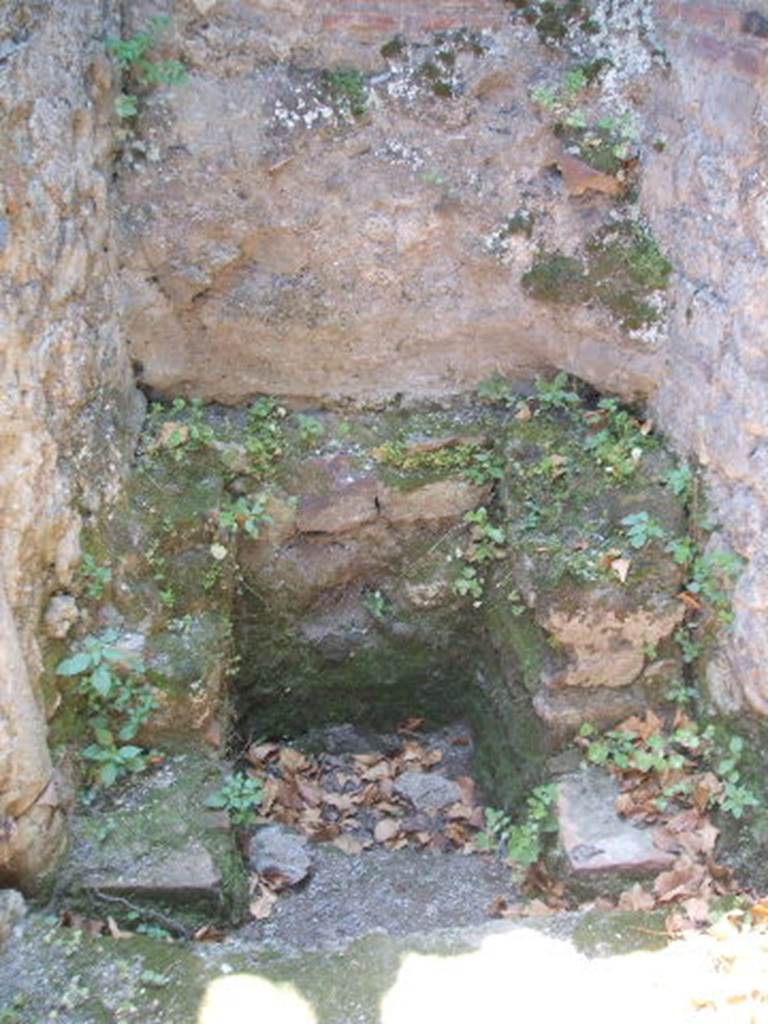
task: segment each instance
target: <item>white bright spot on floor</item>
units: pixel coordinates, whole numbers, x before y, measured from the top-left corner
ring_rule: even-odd
[[[198,1016],[198,1024],[316,1024],[317,1019],[309,1004],[291,985],[277,984],[260,977],[244,974],[234,974],[216,979],[207,987]]]

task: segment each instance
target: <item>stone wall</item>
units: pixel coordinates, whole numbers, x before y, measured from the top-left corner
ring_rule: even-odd
[[[767,710],[768,688],[761,675],[768,648],[765,560],[768,367],[763,333],[766,206],[764,182],[766,47],[759,14],[746,19],[748,4],[658,1],[652,4],[597,0],[591,6],[599,29],[590,42],[569,39],[565,47],[542,46],[535,30],[501,1],[439,4],[194,1],[174,8],[174,33],[168,44],[193,70],[188,85],[150,101],[139,127],[150,142],[150,160],[134,159],[120,179],[125,319],[133,352],[146,382],[160,392],[197,394],[234,403],[262,391],[323,403],[445,397],[469,388],[495,369],[521,381],[546,368],[567,369],[605,389],[649,400],[661,429],[708,468],[714,508],[730,543],[752,562],[735,591],[736,625],[708,674],[715,697],[723,708]],[[559,172],[550,114],[530,98],[535,85],[557,85],[578,60],[602,52],[614,62],[602,78],[597,113],[631,117],[639,131],[638,199],[630,214],[647,222],[674,266],[666,316],[650,330],[625,331],[594,302],[572,307],[538,302],[521,287],[521,277],[542,250],[575,254],[594,230],[623,214],[612,197],[592,188],[580,195]],[[455,46],[455,96],[436,96],[418,75],[398,74],[398,62],[379,50],[398,33],[415,42],[415,63],[435,62],[435,33],[465,28],[488,49]],[[353,117],[327,88],[327,72],[341,66],[365,71],[371,90],[363,116]],[[534,214],[532,229],[507,230],[519,212]],[[136,4],[132,24],[139,27],[151,5]]]
[[[0,881],[28,883],[44,874],[60,847],[63,816],[45,741],[47,708],[36,684],[41,666],[39,622],[49,596],[70,589],[79,557],[79,533],[84,516],[94,513],[119,487],[121,465],[130,446],[130,423],[138,411],[118,324],[114,243],[107,209],[112,155],[110,70],[101,43],[109,20],[109,4],[11,1],[0,13],[0,115],[3,143],[0,153],[0,382],[0,795]]]
[[[768,598],[764,536],[768,527],[768,347],[764,336],[766,259],[765,106],[768,22],[748,4],[689,0],[593,0],[597,33],[559,48],[542,45],[535,30],[501,0],[399,3],[394,0],[142,0],[124,5],[121,25],[110,1],[11,0],[0,14],[0,113],[2,120],[0,243],[2,350],[0,354],[0,567],[4,645],[0,657],[1,878],[39,877],[57,847],[61,816],[44,742],[46,706],[36,684],[41,664],[39,623],[49,597],[75,589],[81,524],[116,493],[137,410],[120,329],[143,381],[158,393],[195,395],[234,403],[268,391],[316,404],[407,402],[456,396],[497,369],[523,384],[544,370],[567,369],[606,391],[647,399],[662,430],[707,467],[714,511],[728,541],[751,562],[734,592],[735,626],[708,671],[712,693],[724,709],[768,712]],[[544,251],[579,256],[594,233],[626,216],[648,225],[675,269],[659,321],[628,331],[594,297],[575,305],[541,302],[520,281]],[[531,100],[536,85],[560,87],[568,70],[599,47],[612,61],[590,103],[597,114],[630,115],[639,126],[637,196],[628,206],[616,202],[609,183],[585,189],[569,180],[549,109]],[[145,95],[134,133],[123,138],[114,190],[113,86],[102,40],[110,30],[130,34],[163,8],[174,15],[162,52],[188,63],[189,82]],[[365,101],[356,112],[356,78],[333,77],[340,67],[364,75]],[[407,57],[380,48],[400,34],[407,39]],[[109,197],[114,199],[120,238],[112,237]]]
[[[724,709],[747,708],[768,713],[768,550],[768,295],[764,286],[768,251],[768,182],[766,178],[768,50],[766,39],[746,31],[745,13],[757,5],[665,2],[656,3],[657,22],[672,65],[667,86],[654,92],[648,113],[669,145],[643,176],[643,201],[652,213],[655,229],[676,268],[673,306],[665,370],[652,397],[659,422],[680,448],[691,452],[707,467],[713,511],[736,550],[750,561],[733,594],[736,619],[721,656],[710,665],[708,675],[714,697]]]

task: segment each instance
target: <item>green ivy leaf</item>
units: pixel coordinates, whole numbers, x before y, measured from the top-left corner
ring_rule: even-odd
[[[108,698],[112,690],[113,681],[113,677],[106,665],[100,664],[90,676],[90,682],[92,687],[98,695],[104,698]]]
[[[56,674],[62,676],[69,677],[81,674],[92,666],[92,657],[86,652],[81,652],[73,656],[60,662],[56,669]]]
[[[114,742],[112,734],[110,730],[106,728],[95,728],[94,734],[98,743],[103,747],[108,747],[110,748],[114,746]]]

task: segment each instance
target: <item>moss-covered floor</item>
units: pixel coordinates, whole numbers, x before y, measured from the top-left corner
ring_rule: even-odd
[[[401,939],[376,934],[353,942],[342,950],[275,958],[255,944],[233,939],[220,943],[171,942],[143,937],[127,939],[93,938],[33,915],[0,960],[0,1019],[6,1024],[141,1022],[147,1024],[410,1024],[431,1020],[460,1024],[480,1013],[486,1022],[574,1020],[605,1024],[617,1021],[763,1021],[767,995],[760,981],[768,938],[759,932],[742,931],[725,920],[709,934],[667,945],[658,915],[590,912],[517,922],[493,922],[474,929],[422,931]]]

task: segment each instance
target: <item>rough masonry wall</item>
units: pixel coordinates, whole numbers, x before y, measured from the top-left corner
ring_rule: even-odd
[[[663,155],[649,165],[643,177],[643,199],[653,219],[654,228],[675,265],[674,304],[665,368],[652,399],[661,425],[683,450],[692,451],[707,468],[714,512],[735,549],[750,561],[732,597],[737,618],[720,657],[709,667],[709,681],[720,706],[734,710],[743,706],[768,714],[768,326],[768,292],[765,287],[768,251],[768,107],[768,20],[752,15],[751,24],[762,36],[746,31],[745,15],[757,7],[768,14],[764,4],[688,3],[658,0],[655,13],[672,66],[667,86],[654,92],[648,113],[669,143]]]
[[[299,0],[190,0],[174,6],[174,33],[168,44],[193,70],[188,85],[150,101],[139,128],[149,141],[148,156],[128,157],[121,179],[125,323],[139,371],[154,389],[236,402],[263,391],[323,402],[443,397],[470,387],[496,369],[523,380],[544,368],[567,369],[603,389],[647,397],[669,437],[708,466],[715,513],[734,548],[751,561],[735,592],[736,623],[709,675],[714,695],[723,708],[768,711],[768,596],[765,536],[768,525],[768,372],[766,260],[765,107],[768,22],[747,3],[596,0],[591,6],[603,30],[596,39],[614,63],[604,78],[605,112],[634,117],[640,136],[639,200],[632,215],[644,217],[674,266],[667,323],[629,334],[594,303],[579,307],[539,303],[521,288],[521,277],[542,250],[573,254],[612,215],[613,198],[594,190],[579,195],[559,173],[550,117],[531,103],[531,86],[558,84],[579,57],[545,46],[503,0],[458,3],[306,2]],[[398,34],[417,41],[417,59],[434,61],[434,31],[489,32],[486,54],[456,53],[461,94],[446,99],[393,75],[379,48]],[[340,118],[323,84],[323,71],[349,66],[373,75],[370,107],[363,118]],[[532,232],[504,230],[520,210],[536,215]],[[131,25],[138,28],[158,4],[134,6]]]
[[[527,296],[519,281],[540,247],[572,249],[601,225],[613,202],[605,196],[569,204],[554,166],[559,148],[547,119],[536,116],[528,93],[532,84],[570,62],[543,49],[529,25],[513,20],[503,0],[463,3],[199,2],[172,5],[174,28],[165,41],[167,54],[183,59],[191,71],[187,84],[148,95],[138,125],[139,147],[127,146],[120,182],[125,329],[141,374],[148,384],[166,394],[186,393],[232,403],[262,392],[326,402],[379,402],[401,393],[407,398],[460,394],[498,369],[521,381],[557,364],[623,395],[648,393],[663,372],[663,353],[655,333],[625,334],[599,309],[548,307]],[[345,66],[373,76],[365,114],[349,116],[349,98],[331,76]],[[410,64],[382,56],[380,48],[398,34],[413,43]],[[142,28],[158,4],[132,4],[129,30]],[[441,60],[458,95],[440,95],[451,84],[430,79]],[[644,57],[635,73],[654,77],[648,46],[637,44]],[[467,32],[441,46],[436,31]],[[534,214],[529,232],[524,211]]]
[[[114,244],[107,209],[112,157],[110,69],[102,45],[110,19],[109,4],[58,0],[13,0],[0,11],[0,374],[0,880],[26,884],[40,877],[55,857],[61,841],[62,812],[46,744],[45,706],[36,685],[41,663],[39,624],[48,597],[70,587],[79,558],[79,535],[84,516],[94,513],[119,488],[120,474],[138,410],[118,323]]]

